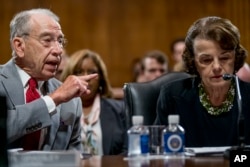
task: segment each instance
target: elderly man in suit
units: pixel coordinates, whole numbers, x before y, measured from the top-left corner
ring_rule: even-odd
[[[63,84],[54,78],[61,60],[61,56],[65,42],[64,36],[59,23],[59,19],[54,13],[47,9],[31,9],[17,14],[12,20],[10,24],[10,39],[12,51],[12,58],[6,64],[1,66],[0,71],[0,95],[7,98],[8,119],[7,123],[8,133],[7,139],[8,139],[9,148],[24,148],[24,150],[67,150],[71,149],[82,150],[80,132],[80,119],[82,111],[80,96],[91,93],[88,89],[88,81],[98,76],[96,74],[81,76],[69,76]]]

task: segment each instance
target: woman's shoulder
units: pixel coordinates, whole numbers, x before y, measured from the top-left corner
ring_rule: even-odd
[[[105,98],[103,97],[100,99],[108,103],[116,103],[120,104],[124,102],[123,101],[121,98],[121,100],[119,99],[109,98]]]
[[[101,98],[101,100],[103,104],[112,106],[116,108],[122,108],[124,106],[124,102],[125,101],[116,99],[110,98]]]
[[[120,115],[120,117],[124,117],[125,115],[124,101],[122,100],[115,99],[109,98],[101,98],[101,107],[102,109],[100,110],[105,111],[109,111],[109,112],[114,114],[116,115]]]

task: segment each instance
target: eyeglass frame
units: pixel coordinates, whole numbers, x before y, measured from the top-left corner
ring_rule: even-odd
[[[52,45],[52,41],[55,42],[57,42],[61,48],[64,48],[67,44],[68,41],[67,40],[65,37],[60,37],[57,39],[56,39],[50,34],[43,35],[42,37],[37,36],[35,35],[31,35],[28,33],[24,33],[20,36],[27,36],[32,38],[36,40],[45,47],[47,48],[52,47],[53,43]],[[47,36],[50,38],[42,40],[42,39],[40,38],[45,37]]]

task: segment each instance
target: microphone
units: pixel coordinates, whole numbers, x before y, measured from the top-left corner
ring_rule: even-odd
[[[238,118],[237,122],[238,138],[238,145],[237,147],[226,150],[225,155],[224,153],[225,158],[229,158],[230,154],[230,151],[240,151],[244,150],[245,144],[245,134],[244,136],[245,127],[244,123],[245,119],[243,114],[242,113],[242,101],[240,89],[238,76],[237,75],[229,74],[225,74],[221,77],[225,80],[229,80],[234,79],[236,86],[237,103],[238,105]]]
[[[222,77],[224,80],[230,80],[235,77],[234,76],[233,74],[223,74]]]

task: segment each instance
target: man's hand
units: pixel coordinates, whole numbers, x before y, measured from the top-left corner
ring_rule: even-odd
[[[88,84],[89,80],[96,78],[99,75],[97,74],[92,74],[83,76],[78,76],[72,75],[68,76],[61,86],[51,94],[49,95],[54,101],[56,105],[56,106],[64,102],[66,102],[70,100],[75,97],[79,97],[85,94],[89,94],[90,92],[90,90],[88,88]]]

